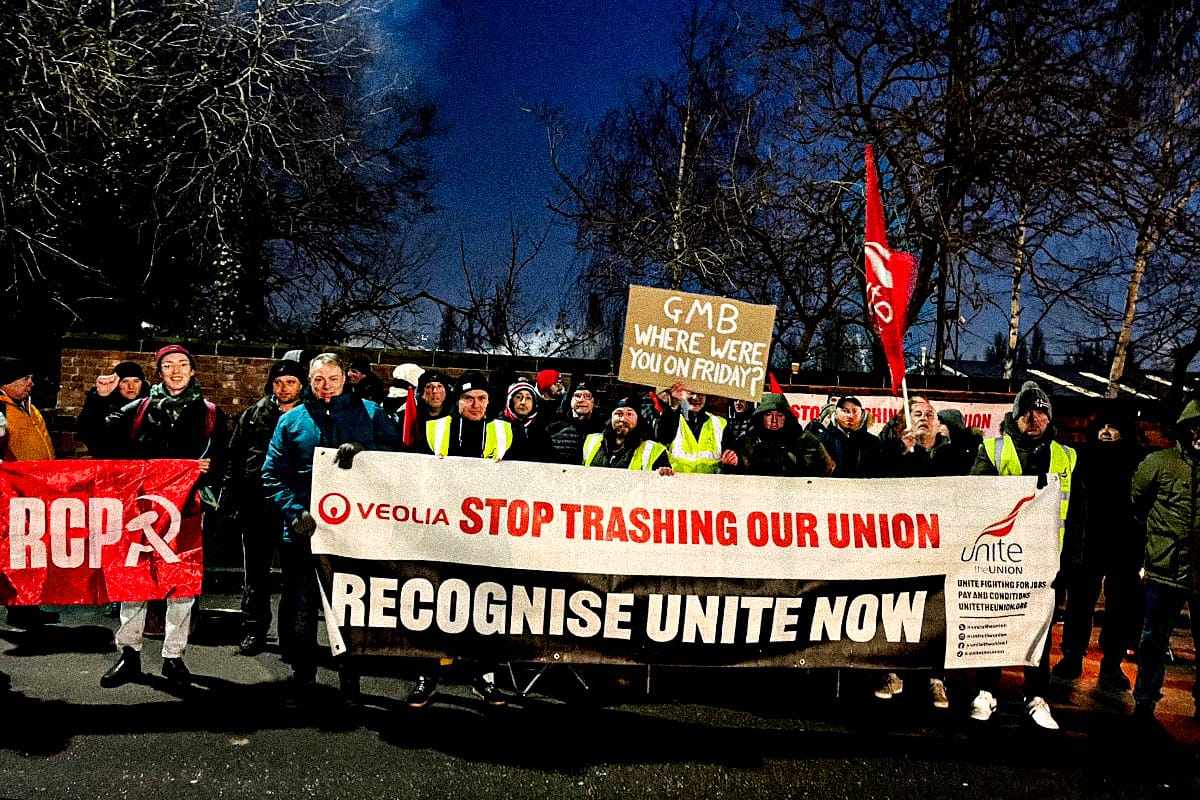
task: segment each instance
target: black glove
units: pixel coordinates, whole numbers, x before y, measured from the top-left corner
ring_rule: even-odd
[[[339,468],[346,469],[350,469],[355,456],[364,449],[362,445],[357,443],[347,443],[340,446],[335,457],[335,463]]]
[[[291,529],[295,534],[306,537],[311,537],[314,533],[316,529],[316,523],[314,518],[308,511],[304,511],[291,525]]]

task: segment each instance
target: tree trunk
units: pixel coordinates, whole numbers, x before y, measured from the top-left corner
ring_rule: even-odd
[[[1008,344],[1004,359],[1003,378],[1011,383],[1014,375],[1014,369],[1019,333],[1021,307],[1020,302],[1023,274],[1026,268],[1024,247],[1027,233],[1027,229],[1024,220],[1024,209],[1018,224],[1018,235],[1014,257],[1010,311]]]

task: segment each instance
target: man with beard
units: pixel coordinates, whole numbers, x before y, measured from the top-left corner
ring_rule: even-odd
[[[653,470],[663,475],[673,475],[675,471],[665,447],[652,439],[647,425],[643,422],[638,407],[638,398],[626,397],[617,402],[611,415],[609,425],[601,432],[588,435],[583,444],[582,464],[586,467],[604,467],[637,470]]]
[[[1077,457],[1074,450],[1054,440],[1055,435],[1050,398],[1034,381],[1026,381],[1016,396],[1013,411],[1006,415],[1001,426],[1002,436],[983,441],[970,474],[1008,476],[1057,474],[1061,476],[1061,521],[1059,547],[1061,551],[1066,525],[1076,526],[1083,515],[1077,510],[1068,517],[1069,507],[1078,508],[1082,503],[1069,504]],[[1038,666],[1024,668],[1024,689],[1025,709],[1029,719],[1040,728],[1055,730],[1059,727],[1045,698],[1049,686],[1051,637],[1047,636]],[[999,687],[1001,672],[999,668],[979,669],[980,692],[972,704],[971,718],[981,721],[990,719],[996,708],[995,694]]]
[[[1200,471],[1200,403],[1192,399],[1186,406],[1176,422],[1176,446],[1150,454],[1140,464],[1132,480],[1131,493],[1135,517],[1145,523],[1145,612],[1138,652],[1138,668],[1134,689],[1135,717],[1144,721],[1153,720],[1164,679],[1164,661],[1175,624],[1184,604],[1188,604],[1193,642],[1200,642]],[[1194,716],[1200,721],[1200,660],[1196,660],[1198,680],[1193,681]]]
[[[279,417],[299,404],[306,372],[301,364],[292,360],[279,360],[270,368],[263,397],[239,416],[230,441],[228,465],[224,478],[221,505],[227,519],[235,521],[243,545],[244,575],[241,608],[244,616],[242,636],[237,652],[252,657],[263,650],[271,620],[271,563],[281,540],[283,524],[278,508],[265,496],[262,469]]]
[[[203,396],[195,377],[195,362],[191,353],[182,345],[167,345],[156,352],[156,367],[162,381],[152,386],[149,397],[129,402],[106,419],[107,437],[114,447],[113,457],[129,459],[199,459],[202,475],[196,489],[218,481],[223,469],[227,440],[227,422],[223,412]],[[141,674],[141,656],[148,601],[120,603],[120,625],[114,638],[121,655],[100,680],[101,687],[112,688],[138,679]],[[186,649],[195,597],[170,597],[166,599],[165,628],[162,650],[162,675],[174,686],[184,686],[190,683],[191,675],[182,658]]]
[[[816,436],[805,431],[792,413],[784,396],[780,394],[765,394],[751,415],[750,430],[722,453],[721,460],[724,472],[730,473],[788,477],[823,477],[832,474],[834,463]]]
[[[1136,645],[1141,606],[1139,573],[1144,545],[1144,532],[1134,518],[1130,493],[1133,476],[1144,455],[1136,440],[1132,417],[1108,406],[1097,415],[1089,433],[1087,449],[1080,456],[1079,471],[1087,492],[1082,501],[1085,514],[1082,542],[1068,540],[1064,548],[1064,560],[1068,562],[1066,608],[1061,643],[1062,657],[1051,673],[1056,677],[1071,681],[1079,678],[1092,631],[1094,610],[1103,587],[1104,597],[1104,622],[1098,642],[1103,653],[1098,684],[1103,689],[1124,692],[1131,686],[1121,666],[1127,652]]]

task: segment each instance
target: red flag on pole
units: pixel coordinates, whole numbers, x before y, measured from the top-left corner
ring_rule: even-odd
[[[908,308],[917,259],[911,254],[890,250],[887,243],[886,227],[877,173],[871,146],[867,144],[865,158],[865,188],[866,210],[865,239],[866,299],[888,362],[893,393],[899,391],[905,376],[904,339]]]
[[[781,386],[778,382],[772,371],[768,373],[769,379],[770,392],[774,394],[784,394]]]

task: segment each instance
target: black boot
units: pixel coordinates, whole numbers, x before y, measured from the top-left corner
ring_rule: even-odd
[[[100,680],[100,686],[104,688],[112,688],[140,680],[142,673],[139,652],[133,648],[126,646],[118,659],[104,674]]]
[[[164,658],[161,670],[161,674],[166,678],[169,684],[176,687],[183,687],[191,684],[191,673],[179,656],[174,658]]]
[[[419,676],[416,684],[406,700],[408,706],[414,708],[423,708],[428,705],[432,698],[436,694],[438,681],[437,677],[424,676]]]

